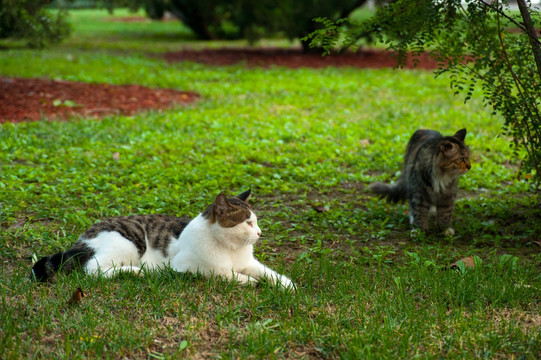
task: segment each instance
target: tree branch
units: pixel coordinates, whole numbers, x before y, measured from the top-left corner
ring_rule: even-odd
[[[518,5],[526,28],[525,32],[529,35],[530,42],[533,52],[538,72],[539,78],[541,81],[541,50],[540,43],[534,28],[525,0],[517,0]]]
[[[480,3],[487,7],[492,9],[496,12],[504,17],[517,26],[517,27],[530,36],[530,41],[532,41],[532,37],[530,33],[527,28],[509,16],[499,8],[498,8],[491,4],[487,3],[482,0],[479,0]],[[534,33],[533,40],[537,42],[539,44],[541,44],[534,31]],[[527,8],[525,3],[524,0],[517,0],[518,5],[522,1],[524,4],[526,10]],[[528,18],[530,18],[529,13],[526,11],[528,15]],[[530,25],[531,23],[531,18],[530,20]],[[519,7],[520,9],[520,4]]]

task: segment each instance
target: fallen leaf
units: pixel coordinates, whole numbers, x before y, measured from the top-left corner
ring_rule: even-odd
[[[12,228],[17,228],[15,229],[21,228],[25,225],[26,221],[26,219],[27,218],[23,217],[19,219],[18,219],[15,224],[11,225]]]
[[[464,263],[466,268],[474,269],[475,267],[475,263],[474,258],[473,256],[470,256],[463,258],[451,264],[450,267],[452,269],[458,269],[459,267],[458,262],[461,261]]]
[[[312,205],[313,209],[318,212],[327,212],[330,210],[324,206],[320,205]]]
[[[73,306],[77,304],[81,301],[84,296],[84,294],[79,286],[72,295],[72,296],[68,303],[69,306]]]

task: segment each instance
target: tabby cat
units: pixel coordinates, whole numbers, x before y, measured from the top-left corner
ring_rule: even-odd
[[[34,264],[32,271],[33,277],[40,282],[49,281],[56,271],[69,272],[80,266],[87,273],[97,275],[110,276],[119,271],[130,271],[137,274],[143,269],[156,269],[168,264],[177,272],[186,272],[201,273],[207,276],[216,275],[244,283],[255,283],[262,278],[290,289],[295,287],[291,280],[261,264],[253,255],[253,245],[261,235],[261,231],[257,223],[257,219],[248,202],[251,192],[250,190],[229,199],[223,194],[218,195],[213,203],[192,220],[164,215],[141,215],[107,218],[93,225],[81,235],[74,245],[65,252],[42,258]]]
[[[395,184],[391,185],[380,183],[371,184],[371,190],[390,201],[395,202],[408,199],[410,207],[410,222],[415,228],[411,231],[414,236],[418,228],[427,231],[429,210],[435,210],[438,229],[448,235],[454,235],[454,231],[451,226],[452,214],[457,191],[458,178],[471,168],[470,159],[470,151],[464,142],[466,134],[466,129],[461,129],[452,136],[442,136],[438,131],[421,129],[416,131],[412,136],[407,146],[404,165],[401,175]]]

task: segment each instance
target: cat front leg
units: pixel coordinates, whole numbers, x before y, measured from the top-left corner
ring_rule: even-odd
[[[438,202],[437,211],[437,223],[439,231],[443,231],[446,236],[453,236],[455,232],[451,226],[453,209],[454,207],[454,197],[447,197],[449,198],[442,199]]]
[[[244,285],[252,284],[256,284],[258,282],[255,278],[242,273],[236,272],[234,270],[230,270],[228,271],[224,271],[217,275],[220,275],[232,281],[237,281]]]
[[[227,279],[231,281],[237,281],[243,284],[253,284],[258,283],[256,279],[245,274],[235,271],[231,268],[225,267],[204,267],[200,265],[195,264],[191,266],[186,264],[180,265],[176,264],[172,264],[173,269],[181,273],[188,272],[197,274],[201,274],[208,278],[215,276],[219,276]]]
[[[294,283],[290,279],[285,276],[278,273],[262,264],[258,261],[254,259],[242,272],[258,279],[265,279],[273,284],[280,284],[283,288],[295,291],[296,287]]]

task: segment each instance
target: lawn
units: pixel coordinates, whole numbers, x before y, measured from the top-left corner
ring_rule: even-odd
[[[385,359],[408,358],[502,358],[535,359],[541,357],[541,208],[541,198],[519,174],[518,159],[501,133],[502,120],[483,107],[480,92],[467,104],[449,89],[449,79],[418,70],[334,68],[317,69],[247,68],[241,64],[221,67],[188,62],[166,63],[159,54],[189,48],[248,46],[242,42],[198,42],[179,23],[114,23],[105,11],[72,11],[74,35],[63,44],[43,51],[27,50],[10,43],[0,53],[0,76],[43,77],[92,83],[129,84],[194,91],[203,97],[197,104],[168,110],[96,119],[76,118],[62,122],[43,121],[0,125],[0,257],[1,265],[0,359],[39,358],[303,358]],[[43,256],[67,248],[91,224],[104,217],[130,214],[161,213],[194,217],[222,191],[235,195],[251,187],[254,207],[263,233],[255,254],[264,263],[291,278],[299,288],[294,294],[263,284],[256,288],[164,270],[141,277],[124,274],[112,279],[94,278],[78,273],[60,275],[54,284],[38,285],[28,278],[32,255]],[[410,239],[406,204],[385,204],[367,190],[370,182],[396,180],[408,139],[417,128],[433,128],[450,135],[465,127],[469,130],[466,140],[472,151],[472,169],[461,179],[454,217],[455,236],[447,239],[433,232],[414,240]],[[449,269],[450,264],[469,255],[476,257],[476,268]],[[85,295],[79,303],[70,307],[69,300],[79,286]],[[272,39],[263,44],[294,46],[284,40]],[[114,16],[130,15],[121,11]]]

